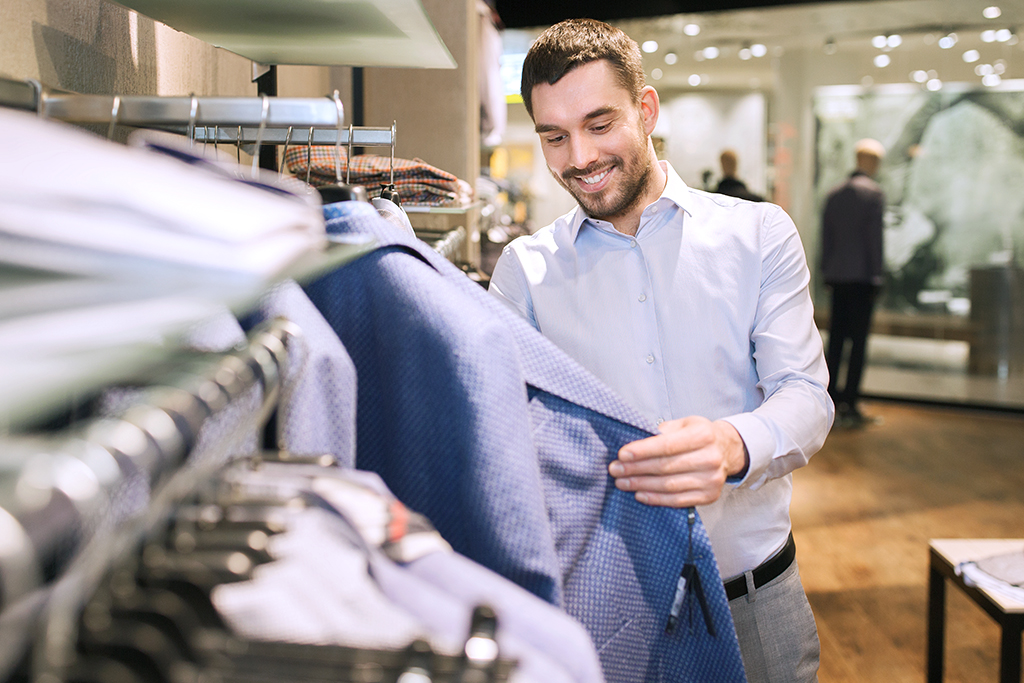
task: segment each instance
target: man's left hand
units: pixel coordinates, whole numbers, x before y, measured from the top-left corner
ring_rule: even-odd
[[[660,434],[627,444],[620,449],[617,459],[608,466],[618,489],[635,492],[637,501],[649,505],[681,508],[712,503],[719,498],[727,477],[745,471],[748,466],[748,456],[740,435],[730,423],[721,420],[713,422],[703,417],[693,416],[664,422],[659,425]]]

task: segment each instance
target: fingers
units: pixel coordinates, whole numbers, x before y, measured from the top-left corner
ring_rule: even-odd
[[[723,458],[723,452],[716,441],[716,432],[710,420],[699,417],[690,417],[665,422],[660,425],[661,434],[629,443],[619,450],[618,459],[609,464],[609,472],[615,479],[615,486],[621,490],[634,492],[637,500],[645,504],[672,507],[686,507],[714,502],[720,495],[726,479],[726,469]]]

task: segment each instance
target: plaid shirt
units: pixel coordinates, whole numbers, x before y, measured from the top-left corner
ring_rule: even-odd
[[[300,179],[305,179],[308,168],[310,185],[317,187],[343,182],[364,186],[372,197],[384,186],[390,184],[392,175],[392,161],[390,157],[371,155],[354,155],[349,165],[346,149],[327,145],[307,147],[299,146],[289,148],[285,153],[284,162],[287,170]],[[394,158],[394,185],[403,203],[436,206],[455,206],[467,203],[472,199],[472,187],[452,174],[432,166],[418,159],[412,160]]]

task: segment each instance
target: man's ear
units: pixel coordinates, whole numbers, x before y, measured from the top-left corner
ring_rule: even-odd
[[[659,97],[655,89],[651,86],[646,86],[641,90],[640,106],[640,110],[643,115],[645,134],[650,135],[654,131],[660,112],[660,102]]]

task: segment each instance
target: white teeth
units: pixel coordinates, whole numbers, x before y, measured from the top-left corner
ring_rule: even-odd
[[[581,177],[582,182],[590,185],[595,184],[601,181],[610,171],[609,169],[595,176],[589,178],[585,177]]]

